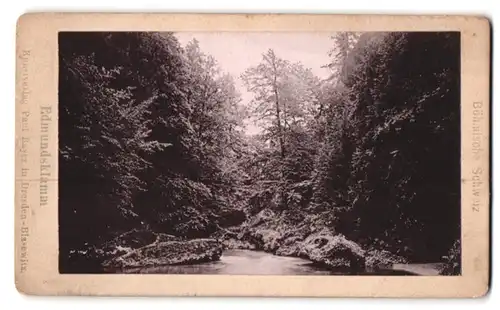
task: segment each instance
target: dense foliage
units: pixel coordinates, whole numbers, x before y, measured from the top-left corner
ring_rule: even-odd
[[[301,228],[301,237],[307,246],[318,236],[306,238],[309,227],[319,227],[323,238],[350,246],[351,239],[366,250],[381,251],[388,257],[394,254],[416,261],[441,261],[444,255],[454,262],[453,273],[459,273],[460,206],[460,38],[456,33],[340,33],[332,37],[331,63],[324,65],[332,71],[331,78],[321,80],[306,66],[283,59],[272,50],[264,52],[260,64],[247,69],[240,77],[254,99],[248,106],[242,105],[233,77],[222,72],[214,58],[203,53],[196,39],[182,48],[173,33],[90,33],[61,33],[59,39],[60,200],[59,207],[61,267],[70,268],[69,254],[86,247],[97,245],[133,229],[142,229],[189,239],[207,237],[248,220],[245,225],[258,224],[263,214],[274,214],[268,220],[281,227]],[[255,136],[243,135],[243,121],[249,115],[257,120],[263,131]],[[338,239],[327,234],[342,234]]]
[[[264,186],[256,186],[256,192],[249,202],[254,208],[256,204],[262,209],[274,206],[286,214],[285,219],[293,224],[304,222],[306,217],[321,214],[321,219],[333,233],[341,233],[370,249],[386,250],[416,261],[440,261],[460,237],[460,83],[460,41],[457,33],[416,33],[340,33],[333,37],[335,48],[330,51],[332,63],[325,65],[333,71],[330,79],[320,82],[307,75],[305,70],[292,69],[293,65],[279,58],[271,51],[264,54],[261,64],[248,70],[243,76],[250,90],[256,94],[257,109],[253,112],[270,119],[260,140],[266,141],[254,161],[261,166],[255,177],[266,182]],[[296,115],[300,115],[304,121],[295,123]]]
[[[100,243],[119,233],[139,227],[186,237],[205,236],[216,231],[219,225],[235,224],[244,220],[240,213],[233,212],[238,177],[233,168],[237,155],[231,148],[237,147],[241,139],[239,97],[230,78],[218,72],[215,61],[202,53],[194,41],[184,51],[171,33],[60,33],[60,85],[59,89],[60,109],[60,250],[63,261],[75,249]]]
[[[340,93],[335,101],[343,107],[339,110],[333,109],[332,118],[343,119],[341,129],[332,134],[338,136],[325,146],[334,152],[322,181],[327,188],[329,205],[338,210],[338,228],[356,240],[377,241],[394,251],[403,251],[405,255],[418,260],[439,260],[460,236],[460,88],[459,79],[460,73],[459,34],[439,33],[390,33],[363,35],[346,60]]]

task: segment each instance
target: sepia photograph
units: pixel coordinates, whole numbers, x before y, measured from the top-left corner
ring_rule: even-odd
[[[263,297],[409,297],[414,298],[485,297],[490,288],[490,98],[490,23],[485,17],[461,16],[318,15],[294,14],[32,13],[19,17],[16,39],[16,142],[15,283],[18,291],[27,295]]]
[[[462,276],[461,105],[461,33],[457,31],[280,31],[128,32],[62,31],[58,33],[58,173],[57,177],[58,271],[62,274],[184,274],[207,275],[369,276]]]

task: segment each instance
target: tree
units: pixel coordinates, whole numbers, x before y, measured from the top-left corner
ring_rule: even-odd
[[[339,32],[330,37],[334,43],[334,47],[328,52],[328,56],[332,58],[332,61],[328,64],[324,66],[330,69],[332,73],[329,80],[334,80],[336,84],[337,82],[341,81],[342,68],[345,63],[348,56],[351,51],[355,46],[360,37],[361,33],[357,32]]]
[[[73,249],[102,242],[111,236],[113,231],[127,230],[140,224],[138,209],[134,204],[136,195],[144,188],[145,183],[138,177],[152,164],[143,157],[170,146],[150,139],[152,122],[149,118],[149,107],[158,97],[152,93],[145,96],[135,96],[133,84],[123,83],[119,80],[128,77],[129,69],[118,61],[100,57],[99,51],[108,50],[112,54],[118,51],[110,47],[109,40],[113,37],[106,33],[69,34],[64,32],[60,37],[59,58],[60,62],[59,103],[60,110],[59,125],[61,129],[60,136],[59,167],[60,189],[59,213],[60,219],[60,250],[63,258],[62,266],[66,266],[69,252]],[[96,50],[89,50],[85,43],[91,43]]]
[[[189,76],[190,86],[188,90],[188,100],[193,109],[191,117],[191,122],[197,134],[200,145],[206,154],[212,154],[213,158],[205,158],[203,163],[210,163],[215,169],[206,179],[211,182],[225,182],[222,176],[223,170],[232,163],[220,161],[221,154],[223,159],[234,158],[239,151],[238,147],[241,143],[241,129],[243,125],[244,112],[240,104],[240,95],[236,90],[233,78],[220,70],[214,58],[202,52],[197,41],[193,40],[187,44],[186,49],[187,64],[189,68]]]
[[[230,76],[219,74],[215,64],[199,51],[193,55],[192,50],[184,51],[172,33],[97,32],[93,33],[61,33],[60,38],[60,85],[59,89],[60,113],[60,234],[61,266],[69,268],[71,254],[78,250],[98,245],[119,234],[135,228],[164,232],[184,237],[206,237],[218,229],[219,223],[228,222],[221,216],[234,217],[228,209],[234,199],[234,190],[223,191],[224,184],[230,184],[239,173],[233,169],[239,152],[239,97]]]
[[[225,210],[224,213],[231,212],[227,209],[241,209],[241,200],[236,198],[236,193],[241,182],[241,173],[238,166],[238,162],[241,156],[243,119],[246,113],[240,104],[241,98],[236,89],[232,76],[222,71],[213,57],[202,52],[196,39],[187,44],[185,48],[186,63],[188,67],[188,75],[190,86],[188,90],[188,101],[192,108],[191,122],[195,131],[202,166],[205,173],[200,180],[208,186],[213,193],[218,209]]]
[[[259,121],[267,125],[266,130],[267,135],[271,141],[278,141],[281,157],[284,158],[286,153],[285,149],[284,130],[286,120],[283,114],[284,102],[280,97],[281,87],[289,65],[288,62],[277,57],[271,48],[266,53],[262,55],[262,61],[258,66],[247,69],[241,76],[244,83],[250,92],[254,92],[255,96],[252,102],[254,106],[254,113],[259,114]]]
[[[323,196],[333,198],[331,204],[336,210],[338,220],[337,229],[355,239],[370,243],[380,239],[392,251],[403,253],[417,260],[439,260],[459,237],[460,210],[459,157],[459,62],[459,37],[453,34],[427,33],[377,33],[363,35],[348,56],[343,66],[343,86],[339,93],[338,101],[342,103],[349,125],[327,133],[329,149],[336,151],[325,166],[321,167],[323,190],[330,192],[340,189],[339,195]],[[349,167],[349,174],[343,173],[345,166]]]
[[[292,63],[277,57],[273,50],[268,50],[262,57],[262,61],[259,65],[249,68],[243,73],[242,78],[249,91],[254,92],[253,112],[258,118],[265,129],[260,138],[268,143],[267,148],[257,153],[256,161],[259,165],[263,174],[259,178],[266,182],[273,181],[272,185],[266,183],[268,187],[272,186],[279,198],[274,199],[278,205],[285,209],[289,208],[292,203],[290,199],[293,195],[294,184],[308,180],[313,169],[314,155],[317,150],[317,141],[312,138],[312,129],[319,107],[318,101],[320,82],[310,69],[306,68],[300,63]]]

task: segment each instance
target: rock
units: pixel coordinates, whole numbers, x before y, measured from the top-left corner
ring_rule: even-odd
[[[285,256],[293,256],[300,257],[300,254],[303,238],[302,236],[291,236],[293,237],[289,237],[283,241],[282,245],[276,250],[276,255]]]
[[[299,255],[309,258],[312,261],[335,269],[364,270],[366,265],[365,258],[365,251],[356,243],[345,238],[344,236],[340,234],[334,236],[326,229],[324,229],[319,232],[312,234],[305,239]]]
[[[105,243],[100,246],[94,248],[93,250],[97,256],[104,260],[129,253],[134,250],[154,243],[170,241],[179,241],[181,238],[174,236],[161,233],[156,233],[146,230],[139,230],[135,229],[128,232],[124,233]]]
[[[243,241],[236,239],[231,238],[231,239],[224,240],[223,243],[225,249],[240,249],[255,250],[256,248],[256,246],[246,241]]]
[[[366,253],[366,267],[371,268],[380,269],[391,268],[395,264],[407,264],[408,260],[404,257],[397,255],[385,250],[371,250]]]
[[[248,229],[238,235],[237,239],[243,242],[246,242],[255,245],[255,248],[261,250],[274,253],[279,247],[281,242],[282,236],[279,232],[273,229],[262,228],[258,228]]]
[[[276,214],[271,209],[264,209],[243,225],[241,230],[236,237],[239,240],[255,245],[255,248],[261,250],[274,253],[280,246],[283,239],[283,235],[279,230],[279,222]]]
[[[249,227],[256,227],[260,225],[268,223],[276,219],[277,216],[272,210],[268,209],[264,209],[254,216],[250,222],[248,224]]]
[[[267,252],[275,252],[278,248],[280,245],[281,236],[280,233],[274,230],[268,229],[261,229],[263,230],[258,230],[254,233],[253,237],[260,246],[260,248]]]
[[[175,241],[179,241],[183,240],[179,237],[162,233],[157,233],[157,238],[155,242],[159,243],[160,242]]]
[[[286,220],[289,216],[278,215],[270,209],[264,209],[248,221],[241,230],[237,237],[241,241],[255,245],[256,249],[261,250],[282,256],[290,256],[303,258],[333,269],[346,269],[350,271],[357,271],[364,270],[366,263],[365,259],[366,253],[359,245],[340,234],[336,234],[329,224],[330,219],[328,218],[321,220],[323,214],[307,217],[300,223]]]
[[[276,251],[276,255],[289,256],[293,256],[298,257],[307,258],[307,255],[301,254],[301,250],[303,246],[303,242],[307,236],[309,236],[312,232],[311,228],[306,224],[301,224],[303,225],[287,226],[283,227],[282,232],[283,236],[280,247]]]
[[[227,229],[222,228],[213,234],[212,233],[211,238],[217,239],[224,240],[235,238],[237,238],[238,234],[237,232]]]
[[[122,234],[107,242],[101,247],[104,251],[110,248],[117,248],[119,247],[135,249],[155,242],[157,238],[157,234],[147,230],[142,230],[134,229]]]
[[[122,257],[141,249],[156,244],[173,241],[181,241],[182,238],[162,233],[157,233],[146,230],[137,229],[133,229],[114,238],[98,246],[89,246],[83,249],[75,249],[68,252],[68,260],[69,264],[77,266],[83,266],[91,272],[102,272],[102,268],[105,267],[105,264],[110,262],[115,258]]]
[[[107,268],[117,268],[140,267],[168,265],[191,264],[218,260],[222,254],[222,244],[214,239],[196,239],[187,241],[171,241],[155,243],[139,248],[121,256],[110,259],[102,264]]]

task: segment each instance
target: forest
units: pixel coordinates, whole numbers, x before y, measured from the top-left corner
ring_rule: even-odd
[[[304,64],[281,58],[274,50],[263,47],[260,63],[247,68],[240,76],[232,76],[221,69],[216,59],[202,50],[197,39],[182,47],[174,33],[146,32],[60,32],[59,41],[59,272],[100,272],[104,266],[125,267],[149,264],[179,264],[215,260],[228,248],[254,249],[284,256],[304,257],[328,267],[354,270],[396,263],[444,262],[443,275],[460,275],[460,198],[460,34],[450,32],[339,32],[331,36],[331,50],[325,50],[331,61],[323,65],[332,73],[328,79],[319,78]],[[255,118],[263,130],[255,135],[245,134],[244,125],[249,116]],[[244,106],[234,80],[239,78],[254,99]]]

